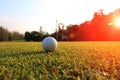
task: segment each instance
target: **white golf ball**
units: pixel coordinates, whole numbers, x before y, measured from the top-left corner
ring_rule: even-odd
[[[50,51],[54,51],[57,47],[57,42],[55,38],[51,37],[46,37],[42,42],[42,46],[45,51],[49,52]]]

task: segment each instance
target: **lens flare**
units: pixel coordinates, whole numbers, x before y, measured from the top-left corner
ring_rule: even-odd
[[[115,25],[118,27],[120,27],[120,18],[116,18],[115,21]]]

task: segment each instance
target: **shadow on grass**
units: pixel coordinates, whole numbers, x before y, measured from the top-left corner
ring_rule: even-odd
[[[41,54],[45,54],[47,52],[43,51],[34,51],[30,52],[24,52],[19,54],[25,56],[30,55],[34,55]]]
[[[17,53],[5,54],[0,54],[0,58],[15,57],[19,57],[24,56],[35,55],[42,54],[46,54],[46,52],[44,51],[33,51],[29,52]]]

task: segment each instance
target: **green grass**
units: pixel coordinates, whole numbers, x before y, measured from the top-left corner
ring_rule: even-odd
[[[0,80],[119,80],[120,78],[120,53],[120,42],[59,42],[58,45],[57,49],[53,52],[51,52],[45,53],[43,49],[42,48],[42,44],[39,42],[1,42],[0,45]]]

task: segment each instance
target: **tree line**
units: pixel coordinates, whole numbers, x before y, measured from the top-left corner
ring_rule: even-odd
[[[6,41],[19,40],[23,39],[27,41],[41,41],[46,37],[51,36],[55,38],[59,41],[120,41],[120,25],[115,25],[115,19],[118,18],[120,19],[120,8],[119,8],[115,10],[114,11],[109,13],[110,14],[106,14],[105,15],[104,10],[101,9],[93,14],[93,18],[92,19],[88,21],[84,21],[83,23],[79,24],[71,24],[66,26],[65,27],[63,23],[59,23],[57,27],[56,31],[50,34],[46,32],[45,33],[42,29],[42,27],[40,27],[40,31],[39,32],[37,31],[32,31],[30,32],[26,31],[24,35],[23,35],[16,31],[12,32],[10,32],[6,29],[1,26],[0,27],[0,41]],[[63,28],[67,27],[66,28],[66,29]]]
[[[0,41],[8,41],[19,40],[23,40],[24,38],[24,36],[18,32],[16,31],[11,32],[4,28],[5,27],[0,26]]]
[[[115,26],[115,20],[116,18],[120,18],[120,8],[115,10],[114,11],[109,13],[110,14],[104,14],[104,10],[102,9],[101,9],[93,14],[93,18],[89,21],[86,21],[80,24],[71,24],[66,26],[66,29],[64,29],[65,27],[63,23],[59,23],[57,27],[59,27],[57,28],[59,29],[54,32],[50,34],[47,34],[47,36],[46,35],[45,33],[46,38],[48,36],[51,36],[55,38],[59,41],[119,41],[120,39],[120,25],[118,25],[118,29],[116,24]],[[35,40],[34,39],[38,39],[38,41],[42,41],[45,37],[42,37],[45,35],[38,32],[34,32],[28,33],[29,32],[25,33],[25,37],[27,34],[26,41],[31,36],[30,40],[37,41]],[[33,39],[31,39],[32,37]]]
[[[26,31],[25,34],[24,39],[27,41],[41,41],[46,37],[50,36],[50,34],[46,32],[47,33],[35,31],[30,32]]]
[[[115,10],[114,11],[109,13],[110,14],[104,14],[104,10],[101,9],[97,12],[95,12],[93,17],[90,21],[86,21],[80,24],[74,24],[74,25],[72,24],[65,27],[67,27],[65,30],[63,25],[61,28],[59,26],[59,30],[53,33],[52,36],[54,36],[56,39],[62,41],[60,40],[65,41],[65,40],[70,41],[120,41],[120,21],[119,21],[118,25],[119,24],[118,26],[115,21],[116,21],[116,18],[119,18],[120,19],[120,8]]]

